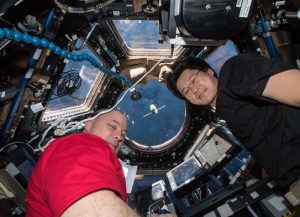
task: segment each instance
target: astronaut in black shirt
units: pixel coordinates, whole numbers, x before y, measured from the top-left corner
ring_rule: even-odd
[[[300,178],[300,70],[290,65],[279,60],[269,59],[256,54],[241,54],[227,60],[221,69],[219,79],[216,75],[212,68],[204,61],[200,59],[189,57],[176,61],[173,66],[173,72],[167,78],[167,83],[169,88],[176,96],[186,99],[193,104],[198,105],[209,105],[215,110],[218,117],[225,120],[231,131],[250,152],[252,156],[282,188],[287,187]],[[300,189],[298,192],[300,199]],[[298,184],[300,188],[300,180]]]

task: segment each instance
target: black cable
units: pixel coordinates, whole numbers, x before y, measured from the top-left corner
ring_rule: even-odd
[[[63,97],[64,96],[59,96],[55,95],[57,96],[48,100],[44,100],[43,102],[48,101],[48,102],[55,99]]]
[[[95,96],[93,95],[85,98],[81,98],[75,97],[71,95],[67,95],[67,96],[68,96],[74,99],[80,100],[84,100],[89,99]],[[49,102],[51,100],[65,96],[66,96],[66,95],[60,96],[58,96],[54,93],[52,92],[53,95],[57,96],[57,97],[50,99]]]
[[[85,100],[93,97],[93,95],[89,97],[83,98],[78,98],[71,95],[69,95],[71,98],[79,100]]]
[[[75,91],[79,89],[82,83],[82,80],[79,74],[76,70],[70,70],[63,73],[58,82],[57,89],[56,93],[52,93],[57,96],[64,96],[68,95],[70,97],[74,99],[80,100],[84,100],[94,97],[92,96],[84,98],[80,98],[72,96],[72,95]]]
[[[58,96],[52,92],[52,94],[56,96],[56,97],[49,99],[42,100],[40,103],[42,103],[42,104],[46,102],[48,102],[55,99],[63,97],[64,96]]]
[[[81,77],[79,75],[78,71],[74,70],[68,70],[70,71],[63,72],[61,77],[59,78],[56,93],[54,91],[50,91],[53,95],[58,96],[51,99],[44,101],[50,101],[64,96],[68,96],[74,99],[81,100],[85,100],[94,97],[93,95],[89,97],[84,98],[80,98],[72,96],[73,93],[81,87],[82,81]]]
[[[70,95],[80,88],[82,81],[81,77],[79,76],[79,72],[75,70],[68,70],[70,71],[63,72],[62,75],[59,80],[58,83],[56,93],[57,91],[57,96],[61,96]]]

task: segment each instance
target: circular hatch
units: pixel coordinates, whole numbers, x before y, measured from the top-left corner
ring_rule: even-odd
[[[155,152],[164,150],[173,146],[173,144],[181,138],[188,124],[189,117],[186,102],[176,97],[167,89],[166,85],[154,80],[152,80],[143,85],[136,86],[136,93],[127,93],[121,103],[117,106],[128,115],[130,123],[128,129],[128,133],[126,139],[126,144],[136,149],[147,152]]]

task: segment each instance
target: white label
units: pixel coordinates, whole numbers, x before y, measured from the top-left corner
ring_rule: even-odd
[[[43,110],[44,108],[42,104],[40,103],[36,103],[38,104],[34,104],[30,106],[31,110],[35,113],[36,113]]]
[[[31,68],[29,70],[28,68],[27,74],[26,72],[25,78],[29,79],[29,77],[30,79],[32,75],[34,70],[35,69]]]
[[[250,8],[252,1],[253,0],[243,0],[242,5],[240,12],[239,17],[247,18],[249,14]]]
[[[211,211],[211,212],[204,215],[203,217],[217,217],[214,211]]]
[[[253,199],[257,199],[255,198],[259,197],[259,194],[255,191],[251,193],[250,195]]]
[[[65,58],[63,61],[63,62],[67,64],[69,61],[69,60]]]
[[[237,198],[233,198],[230,202],[232,202],[232,203],[238,200]]]
[[[221,216],[222,217],[227,217],[233,215],[234,213],[233,211],[227,203],[226,203],[222,205],[217,208],[218,211]]]
[[[42,49],[36,49],[36,50],[33,57],[34,60],[38,60],[41,55]]]
[[[16,166],[14,165],[16,164],[10,163],[5,167],[5,169],[11,176],[15,176],[19,174],[20,172]]]
[[[268,182],[270,183],[267,183],[267,186],[272,189],[274,188],[274,186],[272,182]]]
[[[237,0],[236,8],[237,7],[241,7],[243,0]]]
[[[276,196],[276,195],[270,199],[269,200],[269,201],[273,206],[275,208],[279,211],[281,212],[282,211],[286,208],[284,204],[283,205],[284,198],[280,196]]]
[[[78,39],[77,35],[75,34],[76,35],[72,35],[72,38],[74,41]]]
[[[116,16],[120,16],[120,11],[113,11],[113,15]]]
[[[5,90],[4,92],[3,90],[1,93],[1,98],[4,98],[6,94]]]

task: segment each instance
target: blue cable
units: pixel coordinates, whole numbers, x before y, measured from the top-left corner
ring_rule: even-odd
[[[16,41],[17,42],[23,42],[28,44],[32,44],[37,47],[47,48],[52,51],[56,54],[61,56],[67,59],[75,61],[87,61],[100,70],[110,76],[114,76],[119,79],[124,81],[128,87],[132,86],[130,81],[125,77],[120,75],[115,72],[104,67],[99,63],[97,62],[95,58],[85,53],[81,54],[73,54],[71,53],[67,50],[62,49],[58,46],[44,38],[41,39],[35,36],[31,36],[26,33],[22,33],[5,28],[0,28],[0,40],[4,38],[5,38]]]
[[[46,21],[44,25],[44,28],[46,31],[50,31],[50,26],[51,28],[54,19],[53,19],[55,15],[55,12],[54,7],[49,14]]]
[[[276,49],[274,42],[271,35],[270,28],[267,22],[264,17],[264,15],[262,11],[260,11],[260,17],[258,23],[262,29],[263,33],[263,37],[267,48],[270,56],[272,58],[277,59],[279,56]]]
[[[204,47],[203,49],[199,51],[199,52],[196,56],[196,58],[201,58],[205,53],[207,49],[207,47]]]

